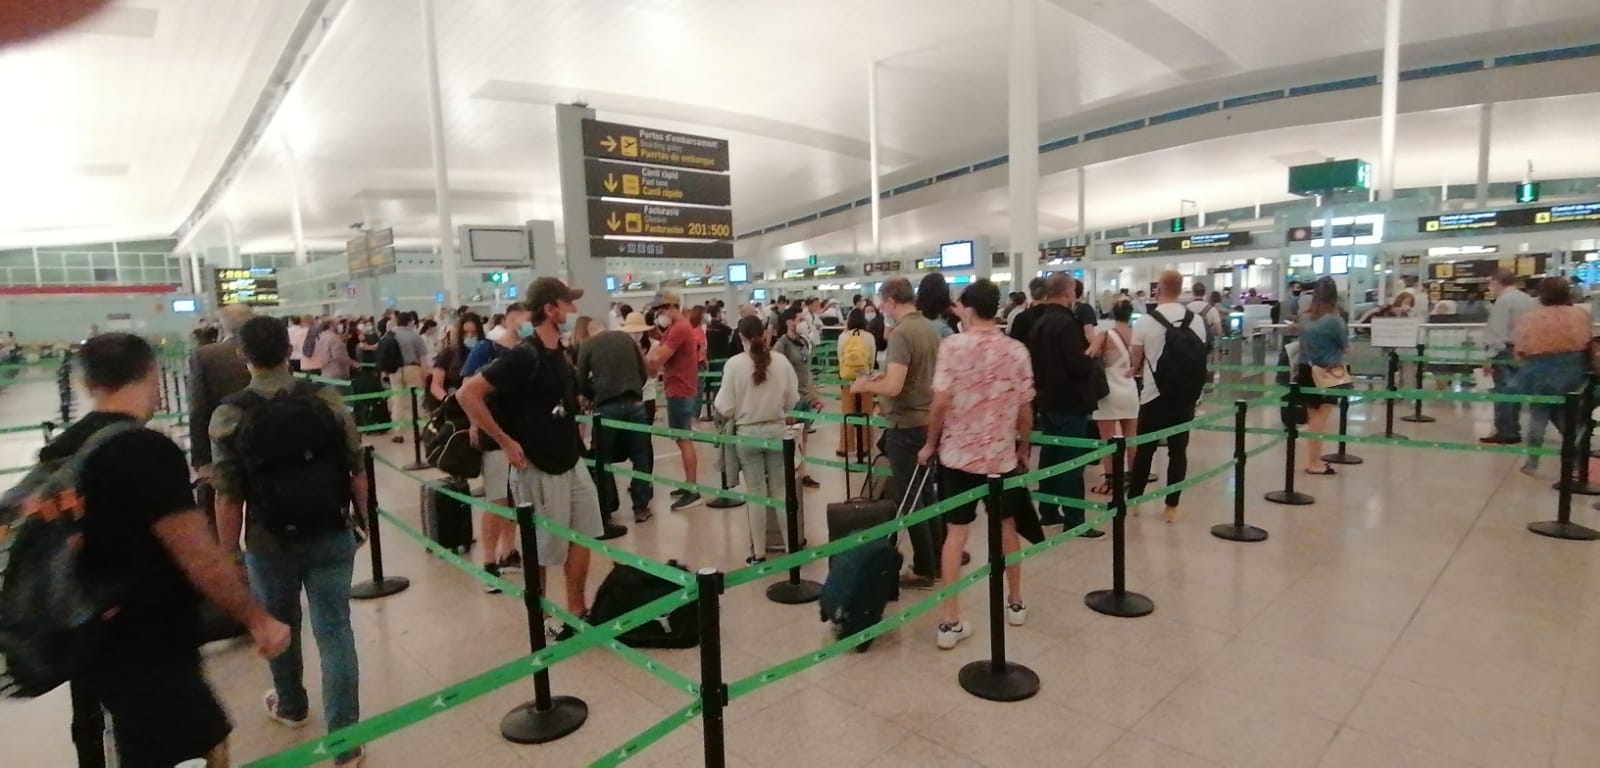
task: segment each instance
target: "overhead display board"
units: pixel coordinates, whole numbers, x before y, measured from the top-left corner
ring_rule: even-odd
[[[1419,232],[1427,233],[1538,226],[1582,224],[1588,222],[1600,222],[1600,201],[1577,203],[1495,210],[1487,210],[1447,213],[1419,218]]]
[[[897,272],[901,270],[902,264],[900,261],[880,261],[867,263],[863,267],[863,272],[868,275],[876,273]]]
[[[720,172],[729,171],[729,148],[725,140],[670,131],[585,119],[582,126],[584,153],[587,157],[643,162],[653,164]]]
[[[1054,264],[1060,264],[1085,258],[1088,249],[1083,244],[1061,247],[1043,248],[1039,249],[1039,258],[1041,263]]]
[[[1147,238],[1112,242],[1112,253],[1116,255],[1129,255],[1170,251],[1223,249],[1251,244],[1252,238],[1251,233],[1243,231],[1197,233],[1185,236],[1162,238]]]
[[[233,304],[243,304],[253,307],[276,307],[280,304],[277,270],[273,268],[256,267],[252,268],[215,268],[216,301],[218,307]]]
[[[1539,253],[1537,254],[1524,254],[1496,259],[1461,260],[1450,262],[1436,262],[1428,264],[1428,279],[1433,280],[1454,280],[1459,281],[1486,280],[1500,269],[1510,270],[1519,277],[1528,277],[1544,274],[1548,267],[1549,254]]]
[[[724,206],[731,204],[730,179],[728,175],[637,164],[588,159],[585,162],[586,193],[592,197],[613,197],[673,203]]]
[[[369,277],[396,273],[397,269],[394,244],[393,228],[384,229],[367,231],[363,235],[347,241],[346,249],[349,273],[351,277]]]
[[[585,193],[588,199],[588,226],[592,256],[715,259],[731,259],[733,234],[728,144],[725,140],[671,131],[585,119],[582,123],[582,151],[585,158]]]
[[[1292,194],[1307,196],[1344,190],[1370,189],[1372,180],[1372,168],[1370,164],[1358,159],[1345,159],[1290,167],[1288,173],[1288,191]]]

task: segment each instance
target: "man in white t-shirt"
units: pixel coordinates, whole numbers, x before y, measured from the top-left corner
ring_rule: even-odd
[[[292,371],[299,372],[302,368],[304,358],[303,349],[310,330],[308,322],[299,316],[292,316],[288,328],[288,332],[290,344],[290,367]]]
[[[1138,430],[1142,434],[1157,431],[1193,420],[1205,377],[1203,346],[1208,339],[1205,321],[1182,304],[1183,280],[1181,273],[1169,270],[1161,273],[1158,282],[1157,306],[1153,312],[1145,314],[1134,327],[1131,366],[1144,374]],[[1179,368],[1178,355],[1165,359],[1169,327],[1189,330],[1201,343],[1201,364],[1194,370]],[[1168,456],[1167,484],[1180,483],[1187,475],[1188,431],[1167,438]],[[1144,494],[1157,445],[1154,441],[1137,445],[1130,481],[1130,497]],[[1169,493],[1163,515],[1168,522],[1176,522],[1181,493]],[[1181,384],[1182,390],[1164,394],[1160,391],[1160,380]]]
[[[1221,310],[1209,303],[1206,284],[1197,281],[1193,286],[1191,299],[1187,305],[1188,309],[1203,320],[1211,339],[1222,335],[1222,327]]]

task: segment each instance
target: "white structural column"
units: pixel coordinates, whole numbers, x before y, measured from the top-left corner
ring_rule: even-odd
[[[877,77],[877,62],[868,62],[868,131],[869,153],[871,234],[874,259],[880,259],[882,255],[880,227],[880,182]]]
[[[1386,0],[1386,11],[1381,90],[1380,131],[1379,200],[1387,201],[1393,199],[1395,173],[1396,133],[1400,31],[1402,0]]]
[[[229,219],[223,219],[226,250],[226,266],[238,268],[242,266],[242,258],[238,247],[235,227]]]
[[[302,194],[300,172],[293,148],[286,136],[280,135],[280,141],[287,166],[290,185],[291,207],[290,205],[291,231],[296,265],[302,266],[308,263],[308,255],[305,244],[302,214]]]
[[[1038,234],[1039,131],[1038,100],[1039,79],[1037,49],[1036,0],[1011,0],[1010,28],[1008,121],[1009,125],[1009,201],[1010,233],[1008,250],[1011,254],[1012,286],[1025,286],[1037,262]]]
[[[1494,103],[1482,103],[1479,108],[1479,126],[1476,189],[1475,201],[1478,208],[1487,208],[1489,196],[1491,147]]]
[[[420,6],[427,85],[430,142],[434,175],[439,252],[446,306],[455,307],[459,300],[459,257],[454,241],[454,232],[448,183],[448,169],[443,122],[433,0],[419,0]]]
[[[204,286],[200,264],[200,252],[196,250],[191,250],[188,255],[188,263],[190,275],[191,289],[192,293],[202,299],[201,304],[206,305],[211,302],[205,295]]]

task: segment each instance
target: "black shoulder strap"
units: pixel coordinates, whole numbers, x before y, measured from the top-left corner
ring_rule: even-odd
[[[1160,324],[1169,331],[1175,328],[1170,320],[1168,320],[1164,314],[1160,312],[1158,308],[1150,313],[1157,321]],[[1190,314],[1186,308],[1185,313],[1186,317]]]

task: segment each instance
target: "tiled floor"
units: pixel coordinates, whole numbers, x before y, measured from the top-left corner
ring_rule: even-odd
[[[1283,508],[1258,500],[1283,482],[1281,453],[1271,452],[1250,463],[1248,517],[1272,533],[1267,543],[1237,544],[1210,537],[1208,527],[1232,515],[1231,482],[1224,477],[1185,493],[1185,519],[1166,526],[1155,507],[1128,521],[1129,585],[1156,600],[1155,615],[1131,620],[1099,616],[1082,605],[1083,592],[1109,585],[1109,541],[1072,541],[1026,564],[1030,623],[1008,635],[1008,654],[1039,672],[1042,692],[1029,702],[997,705],[970,697],[956,685],[957,670],[988,651],[982,588],[965,594],[964,608],[978,635],[952,652],[935,650],[931,614],[883,637],[866,654],[847,654],[734,701],[727,711],[728,763],[737,766],[1001,766],[1361,768],[1600,766],[1600,545],[1555,541],[1526,533],[1523,524],[1555,514],[1550,478],[1524,478],[1512,456],[1351,446],[1368,461],[1333,478],[1296,478],[1318,504]],[[393,533],[385,539],[388,571],[412,578],[413,588],[399,596],[355,606],[365,713],[380,712],[527,653],[525,619],[517,600],[483,595],[471,580]],[[373,744],[371,766],[573,766],[586,764],[688,703],[685,696],[605,651],[588,651],[553,670],[555,690],[587,699],[592,717],[577,734],[544,746],[512,746],[497,736],[500,716],[530,695],[527,683],[505,688]],[[724,596],[725,676],[734,680],[823,646],[830,639],[813,606],[777,606],[751,584]],[[673,515],[658,501],[658,516],[617,543],[656,558],[733,569],[746,556],[744,510],[695,509]],[[257,710],[267,671],[245,648],[211,650],[209,670],[237,723],[232,747],[242,763],[311,735],[276,729]],[[71,765],[64,694],[29,702],[0,702],[0,737],[8,766]],[[629,762],[638,766],[702,765],[700,722],[695,720]],[[34,385],[0,393],[0,424],[26,423],[54,403],[53,385]],[[1404,425],[1412,437],[1467,440],[1488,414],[1440,405],[1436,425]],[[380,476],[382,501],[397,514],[415,519],[418,493],[404,478],[385,470]],[[818,470],[824,489],[807,492],[811,540],[823,539],[822,505],[843,495],[839,472]],[[1196,472],[1220,462],[1232,450],[1229,436],[1203,432],[1190,450]],[[0,465],[20,465],[38,439],[30,433],[0,441]],[[696,651],[650,651],[649,655],[691,677],[699,673]],[[662,472],[676,472],[676,447],[662,443]],[[1598,516],[1580,496],[1575,516],[1593,526]],[[831,456],[831,430],[822,429],[814,452]],[[409,459],[409,448],[383,443],[384,454]],[[597,558],[590,588],[611,565]],[[313,655],[306,682],[317,687]],[[1368,426],[1357,412],[1353,432]]]

